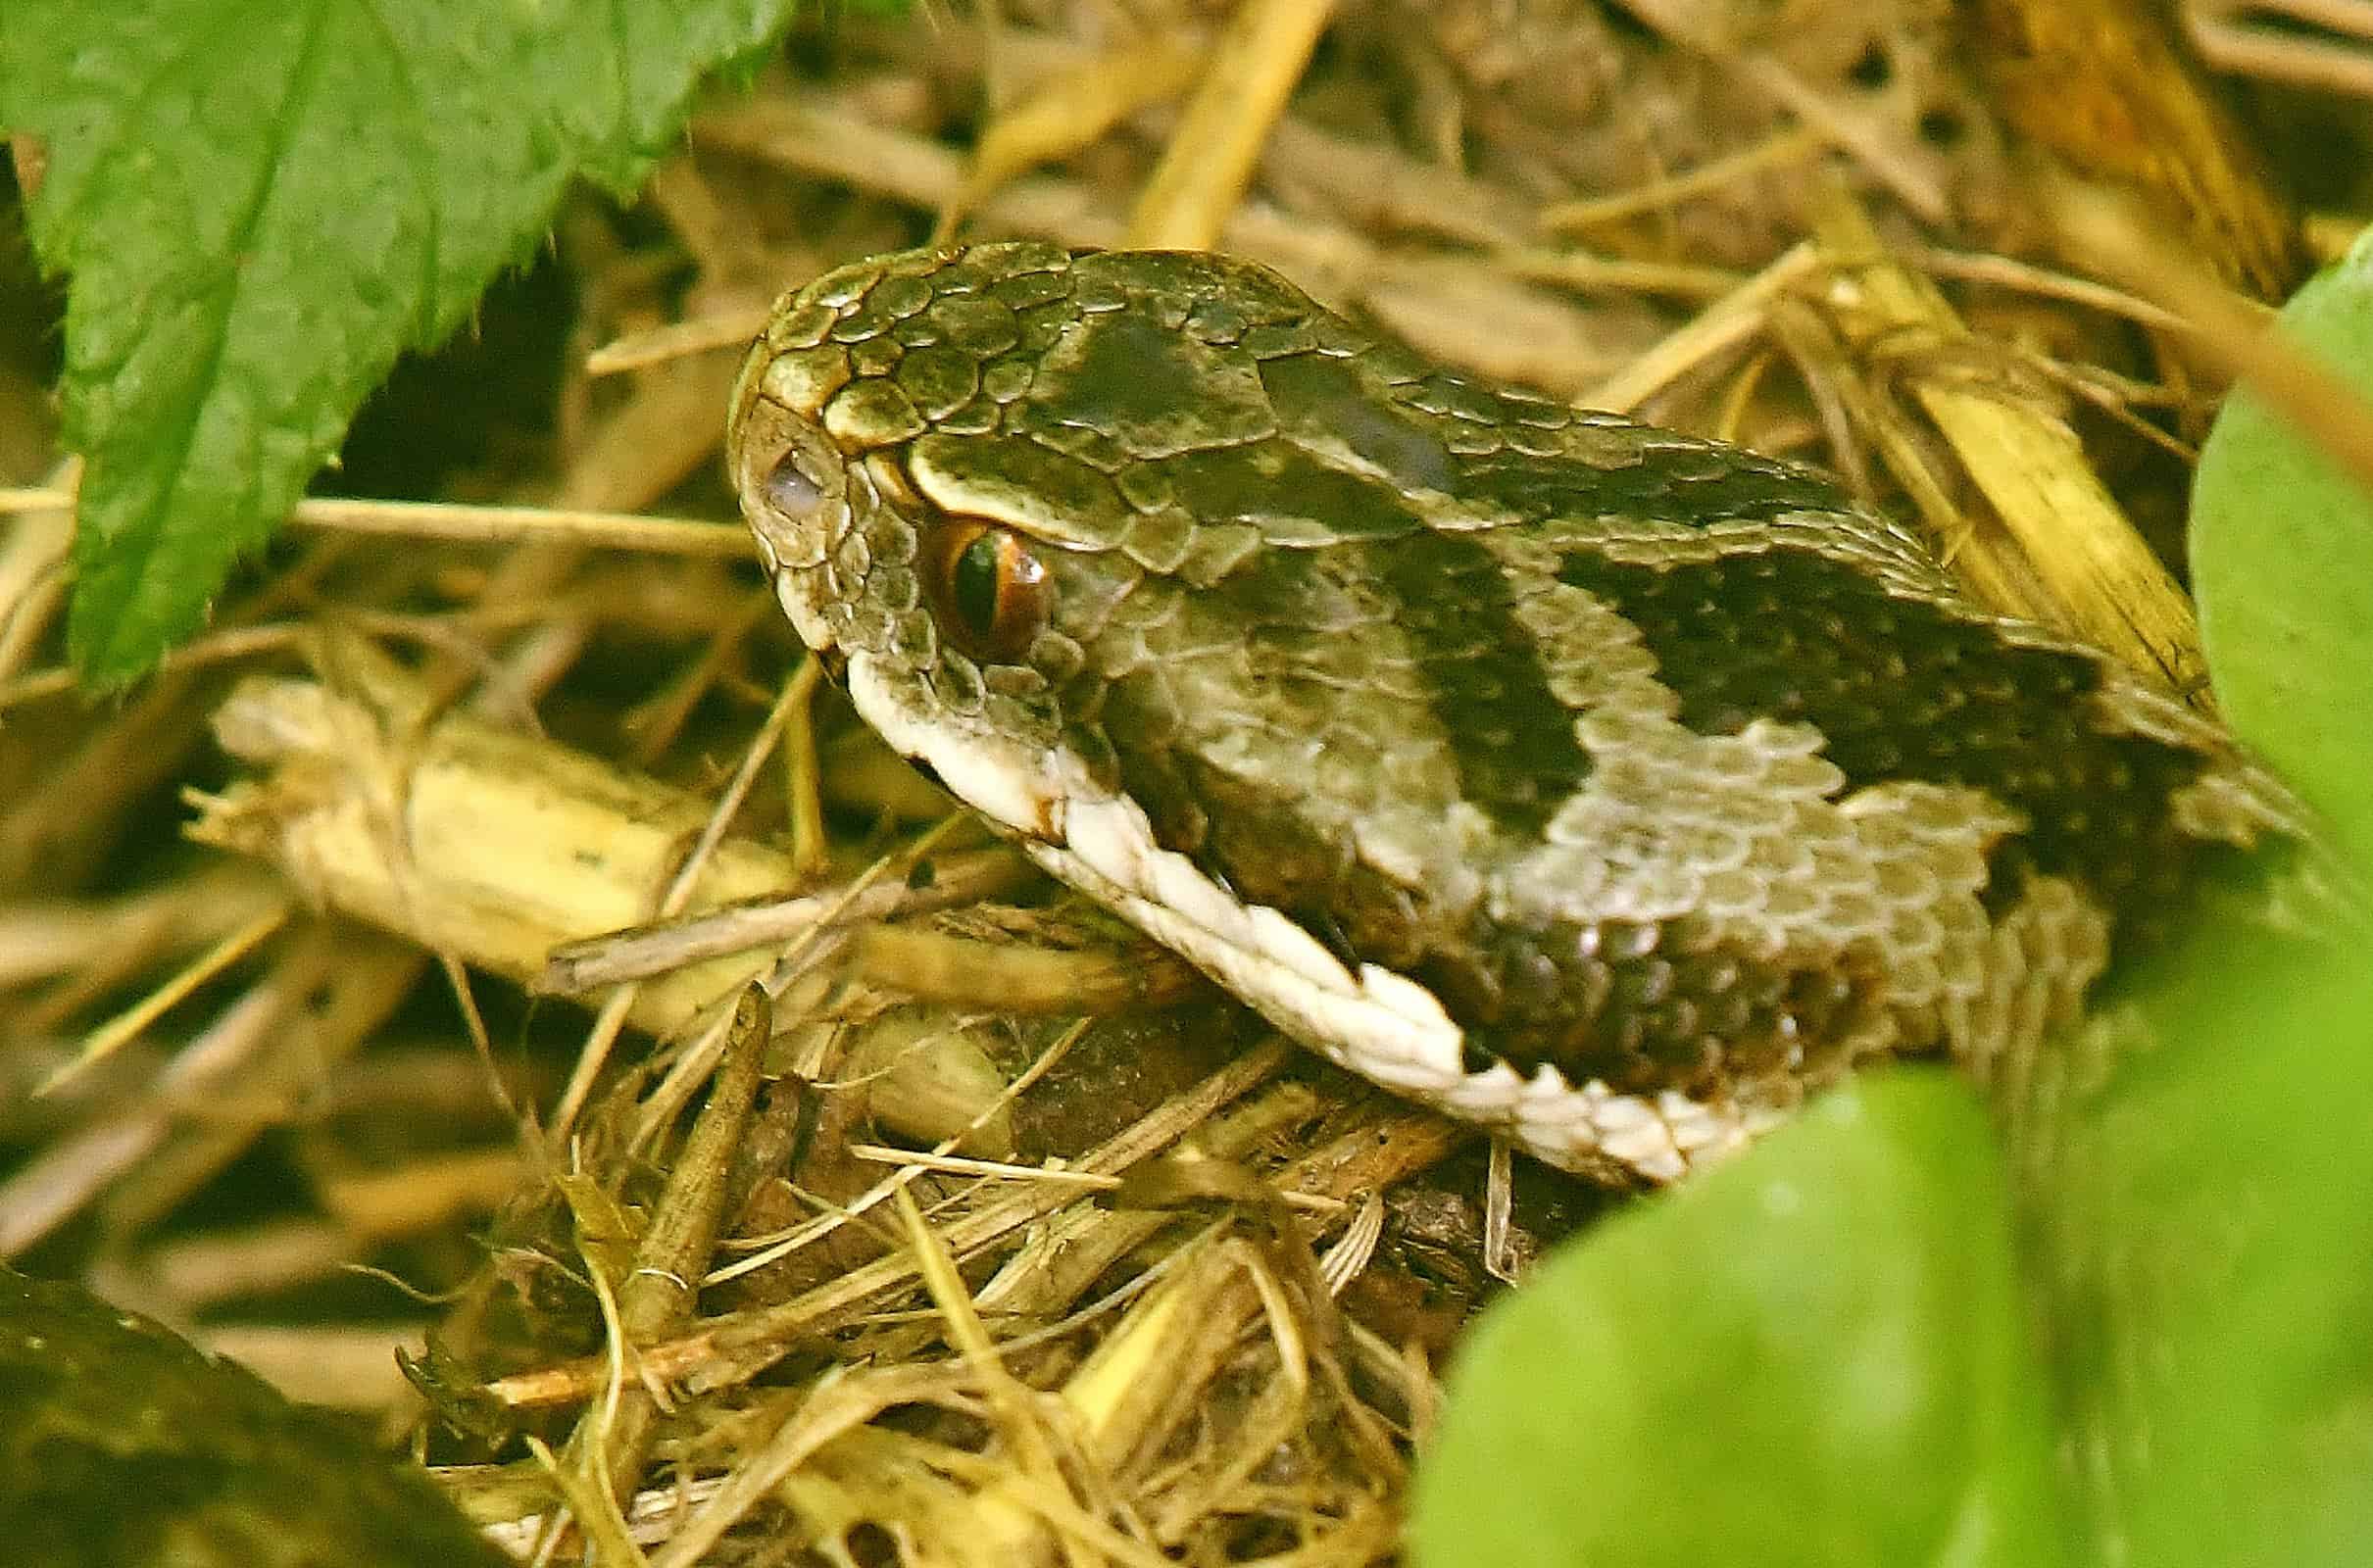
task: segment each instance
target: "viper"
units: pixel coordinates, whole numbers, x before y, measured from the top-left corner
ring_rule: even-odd
[[[1972,604],[1913,538],[1801,466],[1452,372],[1324,308],[1263,267],[1204,253],[1084,252],[1014,241],[904,252],[838,269],[783,297],[746,362],[730,409],[729,470],[781,604],[804,640],[837,667],[859,714],[1059,878],[1176,951],[1295,1038],[1381,1085],[1501,1131],[1551,1163],[1611,1179],[1664,1182],[1736,1148],[1864,1059],[1945,1052],[1995,1083],[2032,1074],[2049,1040],[2099,1024],[2118,982],[2204,897],[2276,904],[2310,826],[2300,806],[2217,726],[2083,645]]]

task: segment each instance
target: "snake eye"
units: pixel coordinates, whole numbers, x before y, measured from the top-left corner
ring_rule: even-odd
[[[795,449],[785,453],[772,466],[764,483],[764,493],[769,504],[786,517],[801,518],[814,512],[824,499],[824,490],[821,484],[801,466],[799,453]]]
[[[943,624],[959,647],[980,659],[1003,663],[1016,662],[1046,623],[1050,610],[1051,588],[1045,566],[1020,537],[1005,529],[979,524],[964,524],[945,530],[931,576],[943,612]]]

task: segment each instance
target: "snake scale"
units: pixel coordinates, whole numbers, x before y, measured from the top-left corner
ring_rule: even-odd
[[[1503,1131],[1551,1163],[1611,1179],[1667,1181],[1738,1146],[1863,1058],[1946,1051],[1997,1080],[2100,1007],[2106,989],[2207,888],[2267,903],[2306,829],[2300,807],[2211,722],[2138,683],[2101,654],[1966,601],[1914,540],[1800,466],[1451,372],[1325,309],[1262,267],[1207,253],[1083,252],[1018,241],[898,253],[835,270],[783,298],[748,360],[732,402],[729,468],[784,609],[869,723],[1059,877],[1177,951],[1295,1038],[1384,1086]]]

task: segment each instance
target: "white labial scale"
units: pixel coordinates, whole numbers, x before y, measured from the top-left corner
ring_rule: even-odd
[[[1065,798],[1057,818],[1058,836],[1076,863],[1095,873],[1100,884],[1142,902],[1166,903],[1162,892],[1155,887],[1152,859],[1157,850],[1141,811],[1133,815],[1118,797],[1073,794]],[[1224,921],[1221,911],[1197,898],[1195,915],[1182,906],[1177,912],[1191,924]],[[1215,935],[1228,932],[1225,923],[1215,924]],[[1187,890],[1172,880],[1172,891],[1184,894]]]
[[[1462,1034],[1427,989],[1390,971],[1365,964],[1357,978],[1302,926],[1272,906],[1246,903],[1203,873],[1184,856],[1158,847],[1143,811],[1131,801],[1114,798],[1071,806],[1066,814],[1066,850],[1115,887],[1133,923],[1180,953],[1324,1054],[1387,1087],[1439,1096],[1464,1076],[1459,1052]]]
[[[835,639],[831,625],[821,612],[811,604],[809,595],[803,588],[798,574],[788,569],[776,569],[773,575],[778,602],[805,643],[812,649],[826,650],[834,645]],[[775,552],[763,533],[758,536],[770,561]]]
[[[1438,1095],[1460,1078],[1459,1031],[1425,988],[1370,965],[1357,979],[1302,926],[1271,906],[1247,904],[1194,866],[1186,857],[1158,846],[1143,810],[1125,798],[1094,795],[1082,764],[1060,767],[1071,790],[1048,815],[1060,824],[1060,843],[1033,841],[1027,846],[1035,858],[1063,880],[1088,890],[1151,936],[1175,950],[1325,1054],[1389,1087]]]
[[[956,732],[901,702],[898,687],[882,677],[875,658],[863,652],[852,652],[846,675],[848,694],[861,716],[900,754],[928,762],[948,790],[990,818],[1025,835],[1045,834],[1063,792],[1044,764],[1012,744]]]
[[[1722,1110],[1673,1094],[1655,1101],[1614,1091],[1598,1079],[1574,1086],[1555,1066],[1544,1064],[1527,1077],[1504,1061],[1478,1073],[1468,1073],[1440,1099],[1461,1115],[1507,1133],[1529,1152],[1551,1163],[1567,1169],[1601,1171],[1615,1165],[1651,1182],[1668,1182],[1744,1141],[1744,1130],[1733,1125],[1708,1138],[1708,1129],[1725,1121]]]
[[[1524,1082],[1525,1091],[1513,1110],[1517,1138],[1529,1145],[1562,1142],[1574,1154],[1596,1153],[1660,1183],[1678,1180],[1690,1168],[1668,1124],[1652,1102],[1638,1096],[1616,1093],[1596,1079],[1575,1090],[1554,1068],[1543,1067]]]
[[[1694,1163],[1744,1145],[1747,1115],[1736,1109],[1719,1109],[1676,1091],[1666,1091],[1656,1095],[1654,1107],[1685,1159]]]
[[[1429,990],[1395,971],[1370,963],[1362,963],[1359,976],[1360,988],[1373,1001],[1389,1009],[1416,1019],[1449,1021],[1438,1001]]]
[[[1271,906],[1248,905],[1256,947],[1308,982],[1332,990],[1342,989],[1352,982],[1342,962],[1296,921]],[[1364,983],[1366,974],[1387,972],[1363,968],[1361,990],[1369,992],[1370,1000],[1431,1028],[1436,1019],[1449,1023],[1438,1003],[1420,987],[1409,987],[1425,1004],[1418,1008],[1396,1007],[1391,1001],[1376,996]]]
[[[1124,799],[1067,801],[1063,812],[1066,833],[1063,843],[1026,842],[1024,848],[1049,872],[1095,897],[1156,940],[1177,952],[1313,1049],[1389,1088],[1441,1098],[1463,1077],[1459,1056],[1461,1034],[1428,991],[1401,977],[1369,966],[1358,980],[1292,919],[1265,906],[1249,906],[1194,868],[1185,858],[1158,847],[1142,811]]]

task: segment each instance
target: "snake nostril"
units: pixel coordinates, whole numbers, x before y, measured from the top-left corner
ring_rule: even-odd
[[[824,499],[824,487],[800,464],[800,454],[795,450],[786,453],[776,461],[764,481],[763,491],[769,505],[787,516],[802,517],[816,511]]]

